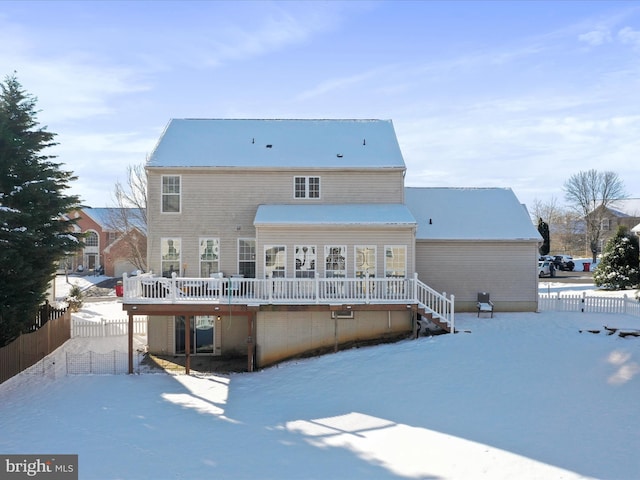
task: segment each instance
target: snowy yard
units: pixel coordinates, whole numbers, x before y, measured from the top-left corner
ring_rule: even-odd
[[[457,314],[457,328],[465,332],[360,349],[289,363],[251,374],[174,376],[163,374],[68,376],[58,373],[41,376],[26,372],[0,385],[0,453],[71,453],[79,455],[79,479],[347,479],[398,478],[415,479],[575,479],[579,478],[638,479],[640,468],[638,422],[640,415],[640,338],[606,335],[603,325],[640,329],[640,319],[633,316],[550,312],[511,314],[497,312],[493,319]],[[126,336],[107,339],[72,339],[47,360],[58,362],[66,351],[126,349]],[[124,316],[116,299],[84,305],[83,318]],[[544,288],[594,292],[593,285],[551,285]],[[586,329],[600,329],[601,333],[579,333]]]

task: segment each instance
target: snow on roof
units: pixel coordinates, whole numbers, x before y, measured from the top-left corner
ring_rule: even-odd
[[[234,119],[171,119],[147,163],[147,167],[296,167],[303,168],[314,167],[337,168],[406,168],[391,120],[316,120]]]
[[[416,239],[457,240],[515,240],[542,241],[541,236],[533,224],[525,207],[519,201],[511,189],[505,188],[418,188],[406,187],[405,192],[405,202],[418,222]]]
[[[401,204],[323,204],[319,205],[259,205],[254,221],[254,226],[291,224],[322,225],[382,225],[415,226],[416,220],[406,206]]]
[[[119,208],[92,208],[91,207],[82,209],[82,213],[90,217],[104,229],[102,230],[109,230],[112,226],[113,218],[117,216],[115,215]],[[142,232],[146,232],[146,227],[141,220],[142,216],[139,209],[129,209],[135,212],[129,216],[129,221]]]
[[[640,217],[640,198],[632,198],[630,199],[624,199],[615,201],[610,208],[610,211],[616,215],[622,217]]]

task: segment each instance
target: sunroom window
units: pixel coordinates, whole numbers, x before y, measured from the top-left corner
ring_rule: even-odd
[[[376,246],[355,246],[355,271],[356,277],[375,277],[376,273]]]
[[[265,246],[265,278],[282,278],[286,277],[286,246]]]
[[[219,260],[220,240],[217,238],[201,238],[199,247],[200,251],[200,277],[208,277],[213,273],[219,272]]]
[[[295,246],[295,266],[296,270],[295,272],[296,278],[311,278],[315,277],[316,263],[316,246],[308,245],[304,245],[302,246]]]
[[[327,278],[336,277],[346,277],[346,272],[347,250],[346,246],[325,246],[325,275]]]
[[[402,278],[406,277],[406,246],[385,246],[385,277]]]

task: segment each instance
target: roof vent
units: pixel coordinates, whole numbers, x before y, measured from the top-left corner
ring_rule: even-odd
[[[266,148],[272,148],[272,144],[268,144],[267,143]]]

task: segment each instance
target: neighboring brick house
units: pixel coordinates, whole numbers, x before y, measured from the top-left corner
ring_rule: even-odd
[[[126,272],[131,272],[140,269],[132,261],[130,241],[136,242],[137,246],[143,253],[143,259],[146,255],[146,237],[144,225],[136,225],[123,234],[116,228],[112,226],[115,211],[120,209],[110,208],[85,208],[74,212],[69,215],[77,218],[76,231],[85,234],[84,242],[85,246],[69,260],[71,271],[82,271],[92,273],[99,267],[103,267],[105,276],[120,277]]]
[[[474,311],[478,291],[490,292],[497,310],[537,311],[537,249],[541,238],[512,191],[505,189],[405,189],[406,168],[391,120],[235,120],[179,119],[170,121],[147,163],[148,209],[148,266],[151,273],[124,279],[123,308],[128,312],[131,325],[134,315],[149,315],[148,342],[151,353],[214,355],[246,354],[250,366],[264,366],[298,355],[336,349],[343,345],[415,335],[419,319],[426,319],[448,331],[454,330],[454,305],[462,311]],[[433,290],[425,279],[432,279],[438,290]]]

